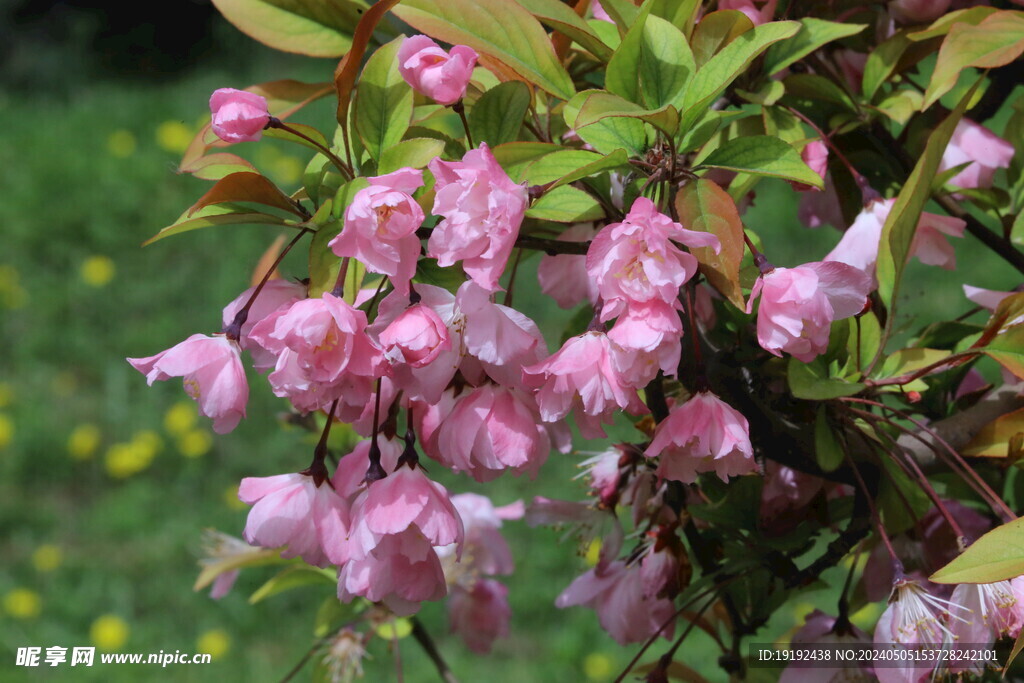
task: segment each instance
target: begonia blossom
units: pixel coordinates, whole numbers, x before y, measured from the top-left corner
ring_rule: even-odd
[[[988,188],[992,186],[995,173],[997,169],[1008,167],[1015,154],[1014,146],[1007,141],[997,136],[984,126],[965,118],[959,121],[944,153],[938,171],[942,172],[965,163],[969,164],[947,182],[963,189]]]
[[[260,140],[262,133],[270,121],[267,99],[255,93],[229,88],[222,88],[215,91],[210,97],[210,107],[212,116],[211,127],[214,133],[223,140],[230,143]]]
[[[404,39],[399,49],[397,58],[399,72],[405,81],[415,90],[443,105],[450,105],[462,98],[465,92],[478,58],[477,52],[466,45],[455,45],[448,53],[429,37],[422,35],[415,35]]]

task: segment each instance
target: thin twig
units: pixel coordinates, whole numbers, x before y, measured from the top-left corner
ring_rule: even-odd
[[[446,683],[458,683],[458,680],[447,664],[437,647],[429,633],[424,627],[419,619],[415,616],[411,618],[412,626],[412,634],[436,667],[441,679]]]

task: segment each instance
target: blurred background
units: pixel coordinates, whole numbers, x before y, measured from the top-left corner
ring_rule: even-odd
[[[107,12],[82,1],[2,0],[0,4],[0,176],[3,247],[0,251],[0,657],[0,679],[225,681],[279,679],[300,660],[312,644],[314,614],[331,587],[305,587],[250,605],[247,597],[274,573],[272,568],[245,570],[233,591],[219,602],[193,590],[204,527],[240,536],[247,510],[235,497],[240,478],[294,471],[307,465],[313,445],[307,433],[281,425],[285,405],[254,375],[247,419],[231,435],[215,436],[175,380],[150,387],[123,359],[152,355],[197,332],[220,331],[220,309],[248,285],[253,267],[278,233],[268,227],[229,227],[194,232],[142,249],[140,243],[174,220],[209,184],[174,172],[182,151],[208,116],[207,101],[212,90],[286,78],[329,81],[335,64],[276,53],[239,34],[205,2],[129,3]],[[448,631],[442,605],[426,604],[421,616],[457,675],[464,681],[612,681],[636,648],[620,648],[600,629],[592,610],[555,610],[553,600],[597,555],[554,530],[505,526],[519,566],[508,582],[513,610],[512,636],[497,643],[491,657],[475,657]],[[955,244],[963,278],[913,264],[907,276],[908,331],[933,317],[968,310],[959,283],[1006,290],[1020,283],[1011,270],[967,238]],[[746,219],[764,240],[773,263],[785,266],[822,258],[838,239],[832,230],[807,231],[796,221],[796,198],[786,185],[765,183]],[[213,664],[150,670],[141,665],[17,669],[14,664],[18,646],[93,646],[108,652],[209,652]],[[486,492],[499,505],[539,495],[580,500],[586,493],[575,465],[587,455],[553,456],[535,482],[507,477],[482,488],[466,478],[442,478],[449,490]],[[289,192],[297,187],[308,156],[304,150],[266,139],[234,148]],[[539,322],[553,351],[570,316],[535,295],[536,257],[525,263],[517,303]],[[436,681],[432,668],[411,638],[400,643],[406,681]],[[758,641],[781,637],[827,596],[808,599],[777,617]],[[388,642],[374,640],[366,680],[394,679]],[[682,651],[689,663],[713,676],[715,656],[697,636]],[[331,103],[323,100],[292,119],[331,131]],[[300,253],[281,269],[286,276],[304,276]],[[605,443],[577,443],[582,450],[599,451]],[[875,614],[864,614],[863,626],[871,628]]]

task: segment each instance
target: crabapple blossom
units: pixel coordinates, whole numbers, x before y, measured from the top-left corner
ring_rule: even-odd
[[[508,588],[494,579],[480,579],[469,588],[454,586],[447,600],[447,609],[451,632],[459,635],[472,652],[480,654],[490,653],[495,638],[508,636],[511,611],[508,602]]]
[[[424,220],[423,209],[410,195],[423,184],[422,171],[410,168],[402,168],[389,174],[368,178],[369,186],[357,192],[345,213],[344,227],[340,233],[328,243],[337,256],[357,258],[369,271],[387,275],[399,294],[407,294],[410,280],[414,276],[421,246],[416,231]]]
[[[683,404],[672,408],[667,418],[658,425],[650,445],[645,452],[646,457],[658,457],[657,473],[661,477],[687,483],[694,483],[701,472],[715,472],[724,482],[730,477],[758,471],[749,437],[749,428],[746,418],[711,392],[700,391]]]
[[[821,140],[813,140],[806,145],[801,152],[801,159],[810,169],[824,180],[827,172],[829,153],[827,144]],[[807,192],[811,191],[818,192],[823,191],[813,186],[795,182],[790,182],[794,189],[801,192]]]
[[[452,501],[465,525],[465,551],[462,559],[458,564],[465,569],[458,575],[463,578],[466,574],[490,576],[511,574],[515,568],[511,550],[500,531],[504,521],[520,520],[525,512],[523,503],[520,501],[496,508],[488,497],[477,494],[463,493],[452,496]],[[455,547],[438,548],[438,552],[444,564],[445,558],[454,558]]]
[[[965,609],[967,613],[963,618],[952,621],[950,628],[957,642],[990,646],[997,640],[1005,636],[1017,637],[1024,622],[1024,596],[1019,591],[1021,579],[1014,579],[1019,583],[1016,587],[1009,581],[981,584],[960,584],[955,587],[949,601]],[[964,672],[981,673],[983,663],[970,660],[950,661],[950,670],[955,673]]]
[[[543,293],[553,298],[560,308],[570,309],[585,301],[595,305],[599,296],[595,282],[589,276],[586,269],[586,259],[585,255],[569,254],[560,254],[552,255],[546,254],[541,257],[538,267],[537,276]],[[570,242],[585,242],[591,240],[596,233],[595,225],[588,223],[581,223],[571,227],[560,234],[556,240]]]
[[[479,148],[469,150],[459,162],[448,162],[436,158],[427,165],[436,180],[433,213],[444,217],[431,233],[427,247],[427,255],[436,258],[440,266],[447,267],[460,260],[467,275],[481,287],[489,291],[500,290],[498,283],[519,232],[528,203],[527,187],[513,182],[498,163],[486,143],[481,143]]]
[[[656,299],[644,303],[631,305],[619,317],[607,336],[624,351],[618,356],[617,367],[623,379],[628,385],[639,389],[651,381],[660,369],[667,376],[676,376],[681,354],[682,325],[678,312],[681,307],[677,301],[667,303]]]
[[[850,623],[848,619],[838,619],[816,609],[805,618],[805,623],[794,635],[791,642],[794,646],[803,644],[868,645],[871,641],[868,635]],[[778,683],[839,683],[843,681],[868,681],[873,679],[866,670],[851,667],[835,668],[802,666],[798,663],[792,663],[783,670]]]
[[[720,242],[714,234],[688,230],[658,211],[656,205],[646,197],[638,197],[621,223],[613,223],[602,228],[594,238],[588,250],[586,264],[588,274],[597,284],[598,291],[604,303],[601,313],[601,321],[607,320],[623,312],[627,306],[646,303],[656,299],[668,303],[677,300],[680,288],[697,272],[698,264],[696,258],[676,246],[675,241],[690,247],[711,247],[717,252],[720,248]]]
[[[896,200],[890,199],[872,201],[864,208],[836,246],[823,260],[827,262],[841,262],[863,270],[873,278],[884,224]],[[944,236],[962,237],[966,224],[962,219],[923,212],[921,216],[910,250],[911,254],[927,265],[936,265],[950,270],[955,268],[955,252]]]
[[[238,344],[244,350],[248,350],[252,356],[255,367],[260,371],[275,366],[276,356],[249,340],[249,335],[256,324],[279,309],[306,297],[306,287],[300,283],[283,279],[272,279],[267,281],[255,299],[251,298],[257,287],[255,286],[244,291],[223,309],[222,317],[224,328],[228,328],[245,305],[252,299],[253,302],[247,313],[246,321],[239,328]]]
[[[492,384],[485,384],[460,396],[454,407],[441,423],[437,436],[437,451],[442,462],[456,471],[465,471],[478,481],[488,481],[498,476],[508,468],[518,473],[525,471],[535,476],[538,469],[544,463],[551,448],[551,441],[545,427],[539,423],[536,405],[531,396],[518,390],[505,388]]]
[[[182,376],[186,393],[197,402],[200,414],[213,420],[213,431],[222,434],[232,431],[245,415],[249,391],[244,369],[241,362],[239,345],[223,335],[210,336],[195,334],[171,348],[151,357],[125,359],[135,368],[146,376],[147,384]]]
[[[965,118],[958,123],[942,158],[939,168],[939,173],[968,162],[966,166],[947,182],[955,186],[967,189],[992,187],[996,169],[1008,167],[1015,154],[1013,145],[992,133],[988,128]]]
[[[620,409],[635,413],[643,412],[644,408],[634,388],[627,385],[616,368],[618,354],[622,353],[621,349],[602,332],[590,331],[566,341],[560,350],[542,362],[522,368],[527,385],[537,388],[536,398],[542,420],[552,422],[561,420],[571,411],[575,413],[578,426],[585,436],[603,435],[600,422],[610,423],[612,415]]]
[[[542,347],[540,351],[546,356],[546,347],[542,336],[535,323],[522,313],[512,308],[492,302],[490,293],[472,281],[468,281],[459,287],[456,297],[456,305],[464,319],[462,340],[467,351],[479,360],[490,365],[505,365],[539,361],[536,351],[538,346]]]
[[[432,308],[421,304],[417,304],[408,308],[396,318],[380,333],[379,340],[386,357],[393,363],[404,363],[413,368],[420,368],[432,363],[442,352],[451,349],[451,342],[446,325]]]
[[[757,320],[757,336],[761,347],[778,357],[785,351],[804,362],[809,362],[826,350],[832,322],[856,315],[863,310],[871,285],[870,278],[862,271],[843,263],[829,262],[815,262],[792,268],[775,268],[763,275],[755,284],[750,297],[750,306],[759,294],[761,299]]]
[[[413,89],[443,105],[451,105],[461,99],[465,92],[478,58],[477,52],[466,45],[455,45],[448,53],[435,42],[423,34],[404,38],[398,52],[398,69],[402,77]]]
[[[210,99],[210,106],[212,117],[211,128],[218,137],[226,142],[233,143],[259,140],[262,136],[262,132],[270,122],[267,99],[254,93],[228,88],[215,90]]]
[[[339,497],[329,482],[316,482],[313,476],[302,473],[243,479],[239,487],[239,500],[253,506],[249,513],[243,535],[248,543],[268,548],[287,546],[281,553],[283,558],[302,557],[307,563],[322,567],[332,564],[343,564],[348,557],[346,539],[348,532],[349,512],[343,499]]]

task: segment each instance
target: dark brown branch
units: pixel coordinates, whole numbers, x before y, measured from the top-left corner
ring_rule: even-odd
[[[412,617],[412,635],[417,641],[434,664],[442,680],[446,683],[458,683],[458,680],[448,666],[430,635],[417,617]]]

